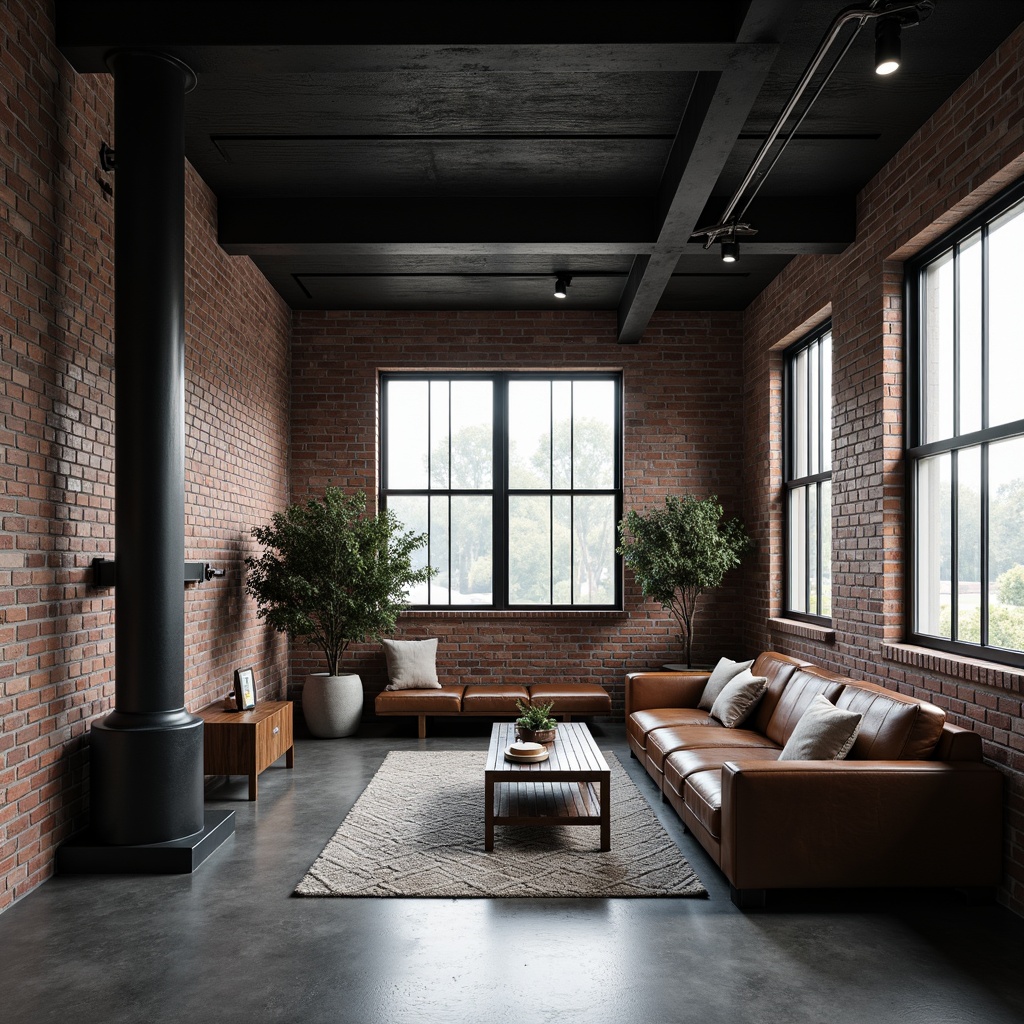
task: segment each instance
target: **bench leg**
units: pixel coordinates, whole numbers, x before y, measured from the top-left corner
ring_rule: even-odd
[[[422,739],[426,737],[426,715],[418,715],[418,738]]]

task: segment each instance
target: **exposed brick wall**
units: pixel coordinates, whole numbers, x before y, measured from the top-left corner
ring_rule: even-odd
[[[796,258],[747,311],[745,321],[745,464],[748,477],[766,484],[750,490],[743,514],[778,541],[760,553],[749,582],[757,599],[748,604],[744,634],[750,651],[772,647],[927,699],[945,708],[952,722],[981,732],[986,757],[1005,772],[1007,785],[1006,879],[1001,898],[1017,912],[1024,912],[1024,720],[1021,716],[1024,673],[991,669],[956,658],[921,656],[895,646],[906,634],[904,562],[907,524],[904,519],[902,262],[1024,173],[1024,110],[1021,69],[1024,64],[1024,28],[1018,30],[931,118],[859,197],[857,241],[841,255]],[[782,550],[780,350],[832,311],[834,372],[833,471],[833,645],[770,627],[769,619],[782,611]]]
[[[638,346],[618,346],[613,313],[504,313],[357,313],[295,312],[292,348],[292,495],[297,502],[322,493],[327,483],[364,491],[373,502],[377,489],[378,371],[398,368],[457,369],[622,369],[624,376],[624,480],[626,509],[659,506],[669,493],[717,494],[728,514],[736,514],[741,500],[742,414],[741,402],[739,314],[659,314]],[[623,614],[409,613],[399,620],[400,637],[439,636],[439,665],[445,678],[455,683],[498,680],[523,683],[552,676],[596,682],[608,687],[621,714],[623,672],[681,658],[676,624],[659,605],[644,600],[628,571]],[[716,594],[707,597],[699,613],[695,661],[711,661],[736,649],[737,578]],[[345,667],[362,675],[369,703],[386,682],[383,656],[378,644],[350,648]],[[306,672],[323,670],[315,655],[298,649],[293,657],[292,691],[296,697]]]
[[[108,76],[76,76],[53,46],[52,5],[40,0],[7,0],[0,8],[3,60],[0,88],[5,115],[0,143],[0,436],[2,440],[0,515],[0,911],[50,875],[55,846],[88,822],[88,736],[90,724],[113,707],[114,591],[91,587],[91,558],[114,555],[113,432],[113,177],[98,170],[100,142],[113,142],[112,82]],[[216,246],[212,198],[190,168],[187,181],[187,445],[186,548],[188,556],[228,568],[229,576],[187,592],[186,702],[192,710],[228,687],[234,666],[255,665],[263,696],[279,693],[286,666],[285,644],[256,623],[251,603],[242,598],[241,559],[251,548],[248,528],[287,498],[288,310],[246,259],[228,257]]]

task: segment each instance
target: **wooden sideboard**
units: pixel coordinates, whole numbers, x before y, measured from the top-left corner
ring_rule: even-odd
[[[281,756],[286,754],[286,765],[290,770],[294,765],[292,701],[265,701],[246,711],[225,710],[219,701],[195,713],[204,720],[204,774],[209,775],[247,775],[249,782],[249,800],[257,800],[258,775]]]

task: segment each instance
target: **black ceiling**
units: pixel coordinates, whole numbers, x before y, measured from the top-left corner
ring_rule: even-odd
[[[163,50],[196,71],[199,86],[186,99],[186,153],[218,198],[220,242],[228,253],[249,255],[293,309],[616,309],[621,342],[637,341],[656,310],[743,310],[794,254],[841,251],[855,236],[855,195],[910,136],[1024,18],[1022,0],[937,0],[931,16],[903,33],[903,68],[887,79],[873,73],[874,21],[863,27],[744,217],[757,229],[731,267],[689,236],[695,228],[717,222],[843,4],[829,0],[718,0],[666,3],[407,3],[294,0],[56,0],[58,46],[79,72],[103,72],[109,52],[125,47]],[[551,295],[558,271],[573,275],[567,300]],[[846,26],[822,66],[828,68],[854,30]],[[812,81],[798,114],[818,85]]]

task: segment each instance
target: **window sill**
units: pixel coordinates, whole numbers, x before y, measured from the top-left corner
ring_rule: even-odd
[[[836,633],[834,628],[806,622],[781,618],[768,618],[768,624],[770,629],[776,632],[792,635],[828,644],[835,643]]]
[[[1024,670],[996,663],[903,643],[882,643],[881,654],[884,659],[910,667],[997,689],[1018,693],[1024,692]]]
[[[538,619],[556,620],[561,619],[624,620],[629,618],[628,614],[625,610],[605,609],[594,610],[576,609],[497,610],[493,609],[433,609],[416,608],[403,611],[403,617],[437,620],[460,620],[468,618],[477,619],[509,620]]]

